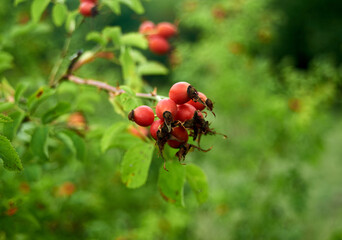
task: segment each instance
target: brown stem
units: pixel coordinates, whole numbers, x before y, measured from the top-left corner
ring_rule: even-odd
[[[74,75],[68,75],[64,76],[64,79],[68,80],[77,84],[93,86],[111,93],[113,93],[116,95],[121,94],[126,92],[124,90],[117,87],[112,86],[104,82],[99,81],[90,79],[83,79]],[[159,101],[161,99],[166,97],[161,96],[151,93],[136,93],[136,96],[142,98],[146,98]]]

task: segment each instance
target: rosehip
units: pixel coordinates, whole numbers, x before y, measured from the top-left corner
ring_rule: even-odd
[[[129,119],[135,122],[139,125],[144,127],[149,126],[153,123],[154,119],[154,114],[153,110],[149,107],[144,105],[142,105],[131,111],[129,115]]]
[[[179,83],[175,83],[170,89],[169,94],[170,99],[172,99],[175,103],[179,104],[183,104],[187,102],[191,99],[188,94],[188,89],[190,85],[189,83],[185,82],[177,82]]]
[[[152,137],[156,140],[157,140],[157,132],[159,128],[163,123],[164,121],[159,119],[155,121],[154,121],[151,126],[150,129],[150,133]]]
[[[202,110],[205,108],[205,104],[204,106],[203,104],[199,102],[195,102],[192,100],[191,100],[188,102],[187,103],[195,107],[196,109],[201,111]],[[207,98],[203,93],[199,92],[198,93],[198,94],[201,100],[205,103],[205,102]]]
[[[167,142],[170,147],[175,148],[179,148],[180,146],[188,141],[188,134],[185,128],[180,126],[178,127],[173,128],[172,133],[171,131],[172,138],[174,138],[177,140],[168,140]]]
[[[176,116],[177,112],[177,106],[175,102],[173,100],[169,99],[162,99],[164,100],[160,100],[156,106],[156,113],[159,119],[164,119],[164,115],[163,117],[164,112],[170,112],[173,118]]]
[[[178,105],[177,108],[177,113],[175,117],[175,120],[180,120],[178,121],[185,122],[187,120],[188,120],[192,119],[196,110],[196,108],[191,105],[186,103],[187,104]]]
[[[86,1],[80,4],[79,11],[83,16],[88,17],[94,16],[96,13],[96,7],[95,3]]]
[[[169,38],[173,36],[177,33],[177,29],[175,25],[167,22],[161,22],[163,23],[159,23],[156,28],[157,28],[157,32],[159,36],[166,38]]]
[[[148,39],[149,43],[149,47],[150,51],[156,54],[161,55],[165,54],[170,50],[170,46],[168,42],[163,38],[159,36],[153,35],[155,36],[150,36]]]
[[[155,24],[153,22],[149,21],[145,21],[140,25],[139,30],[139,32],[143,34],[147,34],[153,31],[154,31],[155,27]]]

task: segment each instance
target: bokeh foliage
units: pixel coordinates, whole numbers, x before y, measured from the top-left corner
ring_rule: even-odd
[[[180,34],[174,43],[175,51],[167,58],[153,57],[146,52],[147,56],[163,62],[172,68],[169,77],[144,77],[146,84],[140,87],[147,92],[156,84],[160,94],[166,95],[168,87],[174,82],[187,81],[213,99],[217,118],[210,117],[216,130],[227,135],[228,139],[224,141],[220,135],[203,138],[203,146],[214,147],[209,153],[194,152],[187,155],[186,166],[170,163],[170,171],[177,174],[168,177],[160,168],[162,160],[155,154],[151,163],[146,184],[138,189],[128,189],[122,182],[122,159],[127,147],[125,140],[113,141],[114,146],[104,140],[103,133],[111,137],[120,136],[131,139],[137,149],[139,140],[129,135],[114,135],[128,122],[114,111],[105,93],[91,88],[63,82],[54,98],[35,109],[37,116],[54,117],[45,111],[58,101],[69,103],[69,111],[80,111],[84,113],[91,129],[83,140],[71,131],[55,131],[47,133],[55,138],[48,141],[49,151],[38,143],[27,146],[31,135],[41,139],[47,136],[46,128],[37,126],[36,122],[29,122],[21,127],[17,136],[12,135],[14,130],[4,134],[13,142],[22,160],[24,171],[18,174],[0,168],[0,239],[234,239],[342,239],[341,179],[340,168],[342,126],[340,110],[341,96],[341,70],[335,58],[316,52],[309,46],[310,57],[306,59],[307,70],[301,70],[294,67],[301,59],[292,54],[293,58],[287,58],[287,54],[277,54],[285,51],[282,41],[293,36],[278,26],[287,26],[282,13],[274,10],[274,1],[262,0],[198,1],[177,1],[175,9],[163,1],[143,2],[147,10],[143,17],[163,22],[163,11],[179,20]],[[13,58],[12,65],[0,64],[0,70],[9,83],[18,89],[21,83],[27,86],[26,95],[34,93],[40,85],[47,84],[50,70],[58,58],[66,34],[63,28],[55,28],[51,21],[50,8],[40,23],[24,22],[29,15],[27,1],[15,7],[8,0],[1,4],[1,59]],[[90,49],[93,43],[84,41],[89,30],[100,32],[105,25],[121,25],[124,33],[136,30],[142,17],[123,7],[121,17],[105,11],[94,19],[89,19],[74,36],[70,52],[74,54],[79,48]],[[99,60],[79,70],[79,75],[107,81],[113,85],[124,83],[119,70],[114,64]],[[208,200],[199,206],[203,195],[196,195],[189,189],[197,186],[190,174],[197,171],[198,165],[203,169],[209,182]],[[158,192],[160,181],[172,183],[168,191],[177,199],[175,204],[164,202]],[[186,181],[183,198],[175,194],[173,187]],[[290,4],[282,9],[300,9],[309,5],[305,0],[300,6]],[[68,1],[68,7],[75,9],[78,1]],[[294,21],[297,28],[301,23],[300,16]],[[14,119],[22,118],[19,113],[14,112]],[[312,26],[318,32],[323,29],[319,26]],[[323,16],[318,13],[313,22]],[[17,207],[15,214],[8,211]],[[320,5],[315,4],[317,13]],[[276,64],[272,56],[277,56]],[[334,34],[334,28],[328,32]]]

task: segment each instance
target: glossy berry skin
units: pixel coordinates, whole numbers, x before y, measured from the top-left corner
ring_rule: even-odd
[[[189,83],[185,82],[177,82],[179,83],[175,83],[170,89],[169,94],[170,99],[171,99],[177,104],[183,104],[189,101],[190,100],[190,96],[189,98],[188,94],[187,90],[190,85]]]
[[[163,123],[164,121],[159,119],[155,121],[154,121],[151,126],[150,129],[150,133],[152,137],[156,140],[157,140],[157,132],[159,128]]]
[[[169,99],[161,99],[156,106],[156,113],[159,119],[164,119],[163,114],[166,111],[170,112],[172,114],[173,118],[176,116],[177,112],[177,106],[175,102],[173,100]]]
[[[180,120],[178,121],[184,122],[193,118],[194,114],[196,110],[196,108],[191,105],[186,103],[187,104],[178,105],[177,108],[177,113],[175,117],[175,120]]]
[[[153,32],[155,29],[155,24],[151,21],[145,21],[140,25],[139,30],[139,32],[143,34],[147,34]]]
[[[188,134],[185,128],[180,126],[178,127],[173,128],[172,133],[171,131],[172,138],[176,138],[178,140],[168,140],[167,142],[170,147],[175,148],[179,148],[180,146],[188,141]]]
[[[193,106],[198,110],[200,110],[200,111],[204,109],[205,107],[202,103],[198,102],[193,102],[195,101],[191,100],[188,102],[187,103]],[[200,98],[203,102],[205,102],[207,98],[206,95],[202,94],[204,93],[198,92],[198,94]]]
[[[93,8],[96,6],[95,3],[91,2],[86,2],[88,1],[84,2],[83,2],[80,4],[79,11],[82,15],[86,17],[90,17],[93,16]]]
[[[167,22],[162,22],[158,24],[156,28],[157,28],[157,31],[158,35],[164,38],[169,38],[173,36],[177,33],[177,29],[175,25]]]
[[[150,107],[143,105],[138,107],[134,110],[134,121],[139,125],[144,127],[149,126],[153,123],[154,119],[154,114],[153,110]]]
[[[170,45],[169,45],[168,41],[163,38],[159,36],[153,35],[155,36],[151,36],[148,38],[149,46],[150,51],[158,55],[162,55],[168,53],[170,49]]]

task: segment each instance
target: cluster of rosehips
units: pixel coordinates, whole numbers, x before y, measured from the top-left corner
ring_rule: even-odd
[[[98,13],[97,8],[98,0],[80,0],[79,12],[85,17],[92,17],[97,15]]]
[[[166,54],[170,49],[170,45],[168,41],[168,39],[174,36],[177,32],[177,28],[175,25],[168,22],[162,22],[156,25],[153,22],[149,21],[144,21],[140,26],[139,31],[140,33],[145,34],[147,38],[149,43],[149,47],[150,51],[156,54],[161,55]]]
[[[155,109],[158,119],[156,120],[152,108],[146,105],[140,106],[130,112],[128,118],[141,126],[146,127],[150,126],[150,134],[156,141],[161,155],[162,155],[165,143],[171,147],[180,149],[176,154],[180,160],[184,158],[191,148],[196,148],[202,150],[200,147],[188,143],[189,136],[193,137],[194,142],[197,138],[199,142],[201,134],[216,134],[209,127],[209,122],[205,120],[202,110],[206,108],[212,111],[213,105],[210,99],[207,98],[203,93],[199,92],[191,85],[185,82],[178,82],[172,86],[169,92],[169,98],[160,100],[157,104]]]

